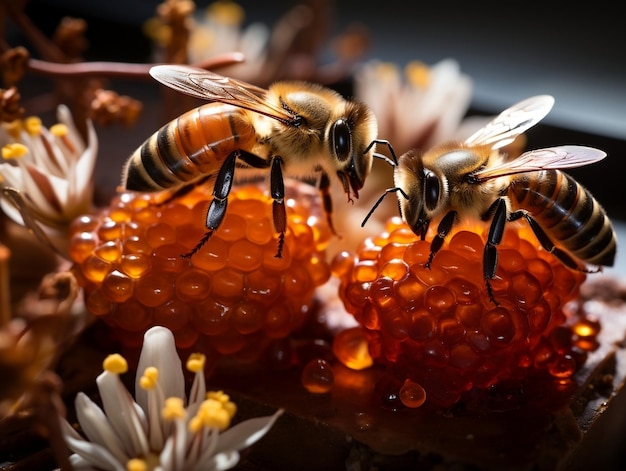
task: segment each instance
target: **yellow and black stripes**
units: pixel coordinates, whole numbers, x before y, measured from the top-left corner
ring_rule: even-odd
[[[509,187],[509,194],[514,210],[521,209],[528,211],[550,238],[580,260],[594,265],[613,266],[616,250],[616,237],[612,226],[604,210],[587,189],[578,183],[570,176],[558,170],[546,170],[522,174]]]
[[[256,143],[254,128],[239,116],[242,112],[235,108],[211,104],[193,109],[166,124],[144,142],[129,158],[124,170],[123,181],[126,189],[132,191],[155,192],[177,188],[216,173],[220,168],[227,156],[236,149],[248,150]]]

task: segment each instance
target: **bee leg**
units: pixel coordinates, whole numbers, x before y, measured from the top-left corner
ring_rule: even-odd
[[[329,189],[330,187],[330,181],[327,174],[324,172],[322,172],[319,184],[319,189],[322,197],[323,207],[324,212],[326,216],[326,219],[332,234],[340,238],[341,237],[335,230],[332,218],[332,201]]]
[[[396,167],[398,164],[398,160],[396,156],[395,152],[391,144],[388,140],[380,139],[375,139],[365,148],[364,154],[366,154],[374,145],[378,144],[386,146],[391,156],[391,159],[383,154],[376,152],[373,153],[373,157],[380,159],[384,161],[393,167]]]
[[[221,224],[226,213],[228,201],[228,196],[231,190],[233,184],[236,161],[239,155],[239,151],[234,151],[224,161],[217,174],[213,191],[213,199],[209,207],[206,218],[206,227],[208,230],[195,247],[189,252],[181,256],[184,258],[189,258],[202,248]]]
[[[428,260],[425,265],[426,268],[430,268],[435,255],[439,251],[443,244],[445,238],[451,230],[456,220],[457,215],[456,211],[452,210],[447,213],[442,219],[439,224],[437,228],[437,235],[433,239],[430,246],[430,252]]]
[[[596,272],[598,270],[589,270],[586,268],[580,266],[567,252],[555,246],[554,244],[536,220],[526,212],[521,210],[513,213],[509,216],[509,220],[516,220],[521,218],[525,218],[540,244],[547,251],[551,253],[566,266],[571,269],[588,273]]]
[[[282,158],[277,156],[272,159],[271,165],[270,182],[270,190],[273,200],[273,221],[275,230],[279,233],[278,248],[275,257],[282,258],[282,253],[284,244],[284,240],[287,223],[286,211],[284,201],[285,191],[282,170]]]
[[[486,245],[485,245],[483,257],[483,272],[487,290],[490,299],[496,306],[500,304],[496,301],[490,281],[495,277],[498,261],[497,245],[499,245],[502,239],[507,218],[507,207],[504,198],[499,198],[494,203],[488,212],[493,214]]]

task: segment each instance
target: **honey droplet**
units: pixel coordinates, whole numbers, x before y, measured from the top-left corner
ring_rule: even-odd
[[[340,331],[333,340],[332,350],[334,354],[341,363],[354,370],[361,370],[369,367],[373,365],[373,360],[369,352],[369,345],[364,330],[360,327],[355,327]]]
[[[417,408],[423,405],[426,400],[426,392],[423,387],[419,384],[410,380],[406,380],[400,389],[399,394],[400,401],[407,407],[412,408]]]
[[[334,374],[331,365],[326,360],[320,359],[314,359],[305,365],[302,371],[301,380],[303,385],[308,392],[318,394],[328,393],[332,388],[334,381]]]

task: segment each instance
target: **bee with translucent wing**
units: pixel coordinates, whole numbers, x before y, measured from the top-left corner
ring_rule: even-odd
[[[364,220],[363,225],[386,195],[393,192],[397,193],[402,217],[416,235],[424,239],[432,220],[439,220],[426,265],[429,266],[456,222],[461,218],[476,218],[491,222],[483,256],[484,278],[490,299],[497,305],[490,281],[495,277],[498,263],[497,245],[501,242],[506,222],[523,219],[527,221],[542,247],[556,256],[563,264],[572,269],[591,272],[587,265],[613,266],[616,252],[616,235],[607,214],[587,189],[561,170],[590,164],[606,158],[606,153],[594,148],[569,145],[528,151],[514,158],[508,158],[500,149],[545,118],[555,102],[552,96],[542,95],[527,99],[507,109],[462,143],[448,143],[435,147],[422,155],[412,150],[401,156],[394,168],[394,187],[387,190],[380,198]]]
[[[131,191],[175,193],[202,182],[211,182],[213,197],[206,218],[207,233],[185,257],[196,253],[220,225],[226,213],[228,196],[236,176],[269,175],[271,196],[274,200],[273,216],[275,229],[279,235],[277,257],[281,256],[286,226],[283,176],[289,176],[306,180],[317,178],[329,224],[332,230],[332,205],[329,190],[332,178],[341,184],[350,202],[357,197],[372,166],[373,157],[386,158],[375,152],[377,125],[374,115],[365,105],[345,100],[338,93],[318,85],[302,82],[277,82],[267,90],[204,70],[182,65],[153,66],[150,73],[156,80],[180,92],[212,102],[189,111],[166,124],[143,143],[129,158],[124,168],[122,180],[123,188]]]

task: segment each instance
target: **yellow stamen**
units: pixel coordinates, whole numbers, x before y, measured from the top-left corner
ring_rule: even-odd
[[[224,391],[218,390],[220,391],[211,391],[207,392],[206,397],[208,399],[212,399],[217,401],[223,403],[227,402],[230,399],[228,395],[223,392]]]
[[[107,356],[103,362],[103,369],[110,373],[120,374],[124,373],[128,370],[128,366],[127,362],[124,357],[119,354],[112,354]]]
[[[147,390],[152,389],[156,386],[158,378],[158,369],[155,367],[149,367],[145,369],[144,374],[140,379],[139,383],[141,388]]]
[[[185,410],[183,404],[183,399],[176,397],[170,397],[165,400],[164,408],[162,410],[161,415],[164,420],[172,420],[181,419],[185,417]]]
[[[213,400],[219,402],[224,409],[228,414],[231,419],[234,416],[237,410],[236,404],[231,401],[229,396],[222,391],[209,391],[206,395],[207,399]]]
[[[425,64],[419,61],[412,61],[407,64],[405,70],[405,74],[409,83],[416,87],[421,88],[427,88],[430,83],[430,68]]]
[[[231,419],[231,416],[229,411],[222,402],[214,399],[207,399],[202,402],[195,418],[198,421],[194,421],[194,428],[197,432],[200,426],[217,429],[221,431],[229,427]]]
[[[40,118],[35,116],[25,118],[24,123],[24,128],[26,132],[32,136],[40,135],[42,127],[42,122]]]
[[[214,21],[217,23],[228,26],[237,26],[243,23],[245,16],[244,10],[240,5],[232,1],[225,0],[221,1],[217,1],[209,5],[206,10],[206,14]]]
[[[201,430],[203,426],[203,422],[199,416],[194,416],[189,422],[188,427],[189,431],[193,433],[197,433]]]
[[[188,370],[194,373],[197,373],[203,370],[205,365],[206,359],[206,355],[199,353],[194,353],[190,355],[187,361],[186,366]]]
[[[72,154],[76,154],[77,150],[75,146],[72,142],[69,137],[69,131],[68,126],[62,123],[58,123],[49,128],[51,134],[59,139]]]
[[[68,133],[68,126],[62,123],[57,123],[49,128],[49,132],[50,131],[52,135],[59,137],[63,137],[67,135]]]
[[[19,159],[26,155],[29,151],[28,147],[23,144],[19,143],[10,143],[2,147],[2,155],[3,159]]]
[[[129,460],[126,464],[126,470],[129,471],[146,471],[148,468],[146,461],[142,459],[136,458],[134,458]]]
[[[387,82],[392,82],[398,75],[398,70],[397,66],[393,63],[387,62],[382,62],[377,64],[376,65],[376,74],[379,80]]]

